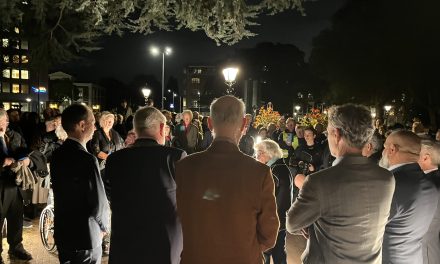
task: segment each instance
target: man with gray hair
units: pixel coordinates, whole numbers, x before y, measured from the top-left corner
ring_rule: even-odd
[[[246,125],[244,101],[229,95],[220,97],[211,104],[208,125],[214,135],[214,140],[207,150],[199,153],[193,154],[178,162],[176,168],[178,213],[182,222],[184,241],[181,264],[192,264],[257,263],[263,263],[263,252],[275,245],[279,225],[274,194],[274,184],[271,172],[269,167],[240,152],[238,144]]]
[[[436,186],[438,191],[440,188],[440,172],[438,168],[440,164],[440,142],[436,142],[431,140],[422,140],[421,145],[421,150],[418,162],[421,168],[424,172],[426,177],[433,182]],[[436,264],[440,263],[440,199],[437,204],[437,210],[436,210],[432,221],[429,227],[427,232],[423,238],[422,244],[423,256],[423,264]],[[440,194],[438,197],[440,198]]]
[[[111,249],[109,259],[109,264],[126,263],[158,263],[179,264],[180,256],[182,249],[182,234],[180,222],[177,216],[176,203],[175,163],[187,154],[182,150],[164,146],[165,142],[164,128],[166,124],[166,118],[159,110],[153,107],[145,107],[140,109],[135,113],[133,123],[137,138],[132,146],[115,152],[107,158],[106,171],[110,184],[110,190],[112,217]]]
[[[424,174],[418,163],[421,146],[421,139],[414,133],[410,131],[400,130],[391,133],[387,138],[384,144],[384,148],[380,164],[389,170],[394,174],[396,185],[391,207],[389,219],[385,229],[383,244],[383,263],[416,264],[423,264],[422,249],[422,238],[426,233],[437,208],[438,198],[438,193],[434,185]]]
[[[331,155],[336,157],[332,167],[309,175],[306,179],[295,202],[288,211],[286,227],[290,234],[307,228],[309,229],[302,232],[309,236],[307,247],[302,257],[303,263],[366,263],[377,264],[381,263],[382,247],[382,240],[386,223],[388,218],[395,182],[392,174],[366,157],[362,157],[362,149],[372,136],[374,131],[370,112],[366,107],[352,104],[347,104],[339,106],[334,106],[328,110],[328,142]]]

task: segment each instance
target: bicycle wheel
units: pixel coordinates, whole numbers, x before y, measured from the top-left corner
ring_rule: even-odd
[[[53,253],[56,251],[56,247],[54,239],[54,219],[53,206],[46,206],[43,210],[40,216],[39,227],[40,236],[42,241],[42,243],[45,249],[50,252]]]

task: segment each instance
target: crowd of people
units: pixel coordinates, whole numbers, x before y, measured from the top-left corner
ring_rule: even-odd
[[[440,181],[440,130],[433,139],[422,129],[420,120],[415,120],[411,130],[399,125],[386,129],[380,120],[373,120],[370,111],[363,106],[351,104],[331,107],[328,111],[328,125],[302,126],[292,117],[281,117],[276,124],[254,127],[254,116],[245,113],[244,102],[233,96],[224,96],[211,102],[209,117],[187,110],[177,114],[147,106],[133,112],[125,100],[115,111],[93,112],[84,105],[71,105],[61,113],[53,109],[44,110],[44,123],[40,123],[37,113],[21,113],[17,109],[0,110],[0,161],[3,165],[0,178],[1,200],[0,222],[7,218],[7,240],[10,246],[9,255],[28,261],[33,257],[22,246],[23,216],[34,217],[39,206],[46,203],[52,187],[54,196],[55,238],[60,263],[100,263],[103,254],[109,254],[109,263],[271,263],[278,264],[287,263],[286,233],[305,237],[307,247],[302,256],[303,263],[440,263],[440,212],[438,208]]]

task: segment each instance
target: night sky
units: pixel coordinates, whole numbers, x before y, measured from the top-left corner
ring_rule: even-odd
[[[180,79],[182,77],[183,69],[186,65],[210,65],[234,53],[236,48],[250,48],[261,42],[270,42],[296,45],[308,55],[311,51],[312,39],[322,30],[330,26],[331,17],[347,0],[308,1],[305,5],[307,15],[303,16],[296,10],[281,13],[274,16],[262,16],[256,21],[262,25],[251,28],[253,32],[258,33],[255,37],[245,39],[234,45],[230,46],[225,44],[218,46],[201,31],[195,32],[184,30],[169,32],[159,31],[150,35],[126,34],[122,37],[114,36],[104,38],[99,45],[104,49],[86,55],[82,60],[74,61],[61,67],[57,67],[52,71],[61,70],[76,77],[77,81],[96,82],[101,78],[112,77],[127,83],[135,76],[139,74],[154,74],[159,81],[161,77],[161,58],[152,56],[149,51],[149,47],[154,44],[159,45],[167,45],[173,48],[173,54],[165,59],[166,80],[169,76],[174,76]]]

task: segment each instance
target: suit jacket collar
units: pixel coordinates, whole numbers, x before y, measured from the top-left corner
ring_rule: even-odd
[[[207,150],[207,151],[218,152],[238,152],[240,151],[238,145],[235,144],[229,141],[220,139],[214,139],[214,140],[210,146]]]
[[[76,139],[69,137],[68,137],[63,144],[64,145],[70,146],[77,147],[77,148],[87,152],[86,148]]]
[[[151,138],[139,138],[134,142],[133,147],[147,147],[156,146],[160,146],[156,140]]]
[[[408,171],[413,170],[422,171],[418,163],[415,162],[411,163],[405,164],[396,168],[390,171],[394,173],[402,171]]]
[[[345,164],[367,164],[371,162],[368,158],[360,155],[348,155],[341,157],[341,159],[334,165]]]

